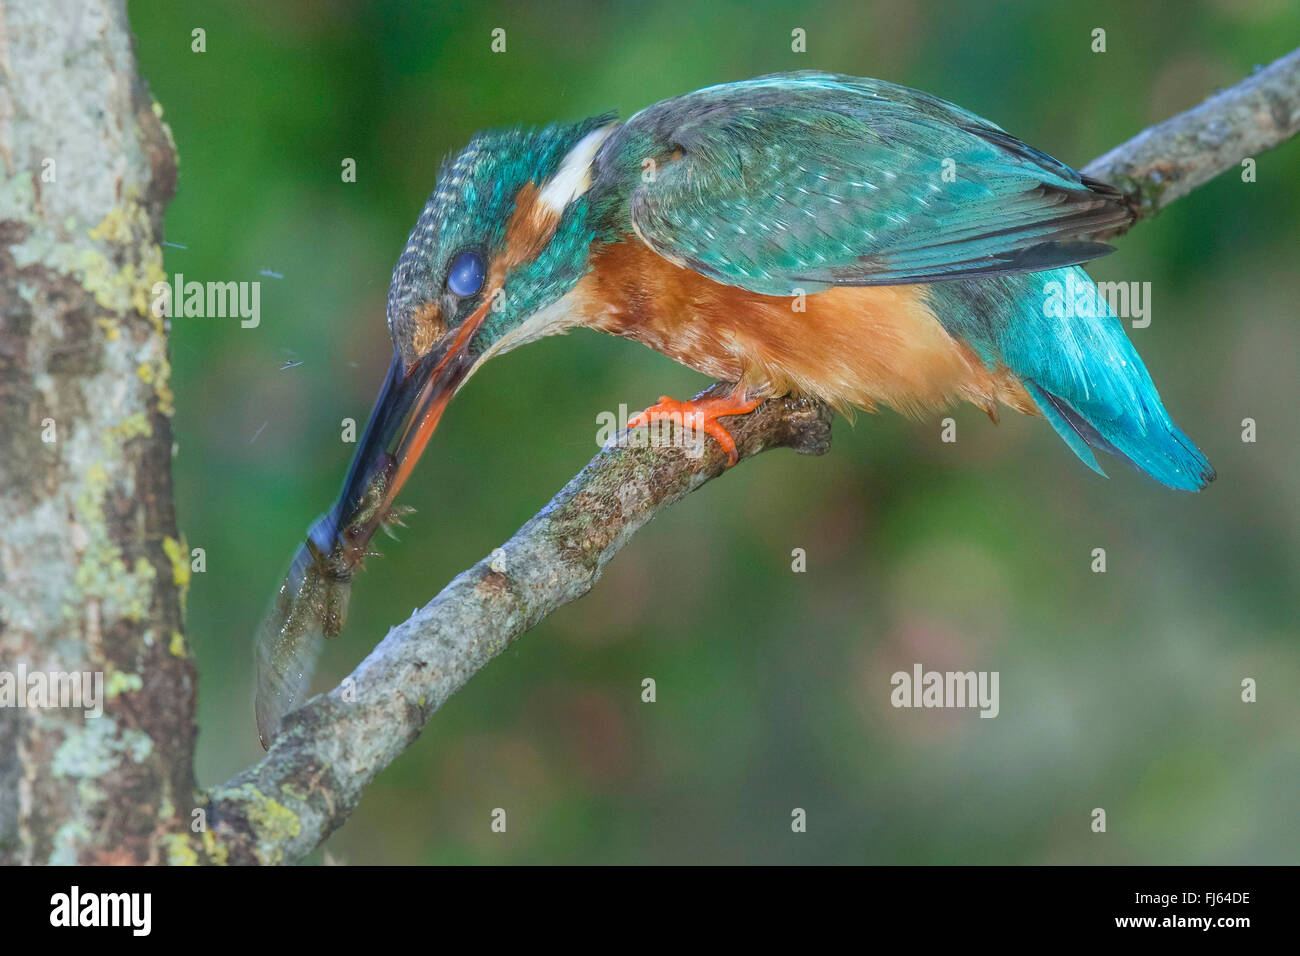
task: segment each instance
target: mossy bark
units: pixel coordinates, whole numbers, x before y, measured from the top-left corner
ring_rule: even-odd
[[[188,830],[193,794],[196,672],[182,636],[181,601],[189,564],[176,530],[171,481],[171,396],[164,324],[149,311],[151,286],[162,278],[161,220],[176,183],[175,151],[160,109],[138,77],[124,5],[118,0],[0,0],[0,448],[0,672],[102,673],[105,701],[99,718],[69,707],[0,707],[0,863],[162,862],[167,858],[167,833]]]

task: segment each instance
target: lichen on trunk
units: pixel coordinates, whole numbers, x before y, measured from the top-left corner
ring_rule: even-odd
[[[123,4],[64,0],[0,0],[0,448],[0,669],[18,695],[13,673],[102,675],[102,716],[86,716],[80,707],[0,707],[0,863],[162,862],[168,850],[163,834],[187,829],[194,788],[192,765],[196,674],[181,635],[180,591],[189,568],[178,537],[172,499],[169,370],[163,321],[150,313],[150,289],[164,276],[160,244],[162,216],[176,179],[175,150],[159,109],[138,77]]]

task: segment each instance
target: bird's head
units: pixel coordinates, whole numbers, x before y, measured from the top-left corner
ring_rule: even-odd
[[[590,248],[598,227],[589,194],[596,152],[614,128],[612,116],[603,116],[575,124],[479,134],[439,172],[436,188],[421,212],[395,268],[387,302],[387,324],[394,346],[394,356],[337,504],[311,531],[316,548],[342,556],[341,569],[355,566],[376,526],[384,520],[453,395],[486,358],[562,328],[568,320],[562,299],[588,271]]]

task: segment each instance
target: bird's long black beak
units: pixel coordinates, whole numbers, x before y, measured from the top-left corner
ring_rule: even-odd
[[[360,563],[373,532],[388,518],[395,500],[435,430],[445,408],[476,362],[469,348],[474,333],[487,315],[487,303],[408,367],[396,349],[335,506],[313,525],[308,538],[339,574],[350,572]]]

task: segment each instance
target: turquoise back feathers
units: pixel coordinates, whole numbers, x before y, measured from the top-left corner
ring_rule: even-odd
[[[1086,178],[973,114],[924,93],[880,81],[815,73],[794,73],[713,87],[654,105],[633,116],[601,151],[601,180],[622,184],[638,173],[625,213],[639,237],[664,257],[728,284],[775,296],[820,291],[835,285],[901,284],[1043,270],[1079,263],[1111,251],[1097,236],[1125,228],[1133,216],[1117,190]],[[657,163],[653,177],[640,176],[647,160]],[[690,158],[685,164],[670,161],[680,150]]]

